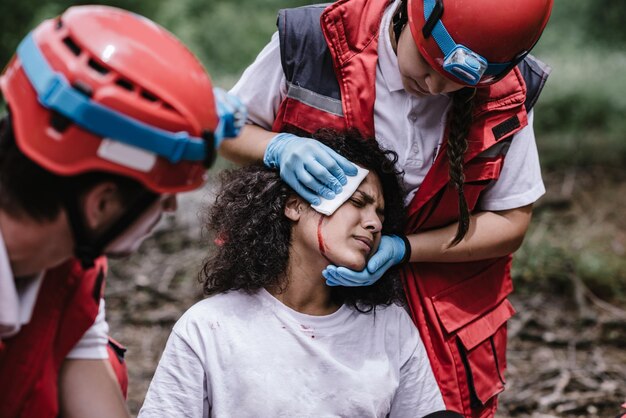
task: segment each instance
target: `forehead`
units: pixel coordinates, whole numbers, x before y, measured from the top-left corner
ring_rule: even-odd
[[[382,185],[378,176],[374,172],[370,171],[363,181],[361,183],[355,192],[355,194],[365,194],[369,196],[374,199],[376,203],[380,204],[384,203],[384,199],[382,189]]]

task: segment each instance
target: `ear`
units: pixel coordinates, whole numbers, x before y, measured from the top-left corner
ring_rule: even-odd
[[[287,198],[285,206],[284,213],[287,218],[295,222],[299,220],[301,216],[304,212],[306,204],[302,198],[296,195],[292,195]]]
[[[123,209],[123,205],[118,193],[118,186],[113,182],[107,181],[98,184],[94,186],[85,193],[82,199],[83,205],[83,211],[87,227],[95,231],[99,230],[108,225],[119,216]]]

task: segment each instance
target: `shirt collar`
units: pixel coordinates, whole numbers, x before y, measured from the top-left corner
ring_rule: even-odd
[[[20,278],[19,286],[16,286],[16,282],[10,266],[10,259],[0,230],[0,339],[9,337],[18,333],[22,326],[30,321],[33,312],[37,297],[43,278],[43,272],[31,278]]]
[[[390,92],[398,91],[404,89],[399,69],[397,57],[392,47],[389,31],[389,28],[393,14],[400,3],[400,0],[396,0],[387,8],[382,18],[379,38],[378,53],[378,64],[385,83]]]

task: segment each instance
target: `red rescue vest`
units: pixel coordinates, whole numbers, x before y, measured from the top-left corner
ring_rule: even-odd
[[[506,367],[506,322],[515,311],[506,298],[513,289],[510,274],[511,256],[466,263],[413,263],[405,267],[403,273],[410,311],[424,342],[447,408],[469,417],[487,417],[495,415],[497,396],[504,388],[504,371]],[[389,2],[370,0],[340,0],[327,7],[320,5],[280,11],[278,22],[282,64],[288,84],[287,98],[280,105],[273,127],[274,131],[301,131],[312,133],[323,126],[340,129],[355,128],[365,137],[375,137],[374,118],[375,85],[378,41],[381,19]],[[475,207],[482,190],[499,177],[506,152],[514,134],[527,125],[527,110],[533,106],[547,78],[548,68],[531,56],[495,85],[478,89],[473,123],[468,136],[469,145],[465,159],[465,195],[471,210]],[[449,185],[445,139],[441,151],[408,208],[409,219],[406,232],[411,233],[449,225],[458,219],[458,197],[455,189]]]
[[[58,395],[57,386],[59,370],[66,356],[95,321],[98,312],[103,286],[106,265],[106,261],[103,257],[97,260],[94,267],[85,271],[77,260],[72,260],[46,272],[30,322],[23,327],[17,335],[0,342],[0,416],[4,418],[37,418],[56,417],[58,413]]]

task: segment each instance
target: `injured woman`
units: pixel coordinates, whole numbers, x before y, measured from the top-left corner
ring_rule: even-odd
[[[373,285],[361,287],[328,286],[322,273],[330,265],[361,271],[377,248],[383,235],[401,234],[404,215],[402,189],[394,164],[397,155],[380,149],[376,141],[362,139],[355,134],[321,130],[314,138],[361,167],[362,175],[344,187],[344,203],[326,215],[315,210],[282,181],[277,170],[258,165],[222,172],[221,188],[208,212],[207,228],[214,232],[216,246],[211,251],[201,273],[206,298],[189,309],[174,326],[138,417],[422,417],[445,408],[420,337],[404,307],[402,286],[397,268],[391,269]],[[444,412],[432,416],[460,416]]]

